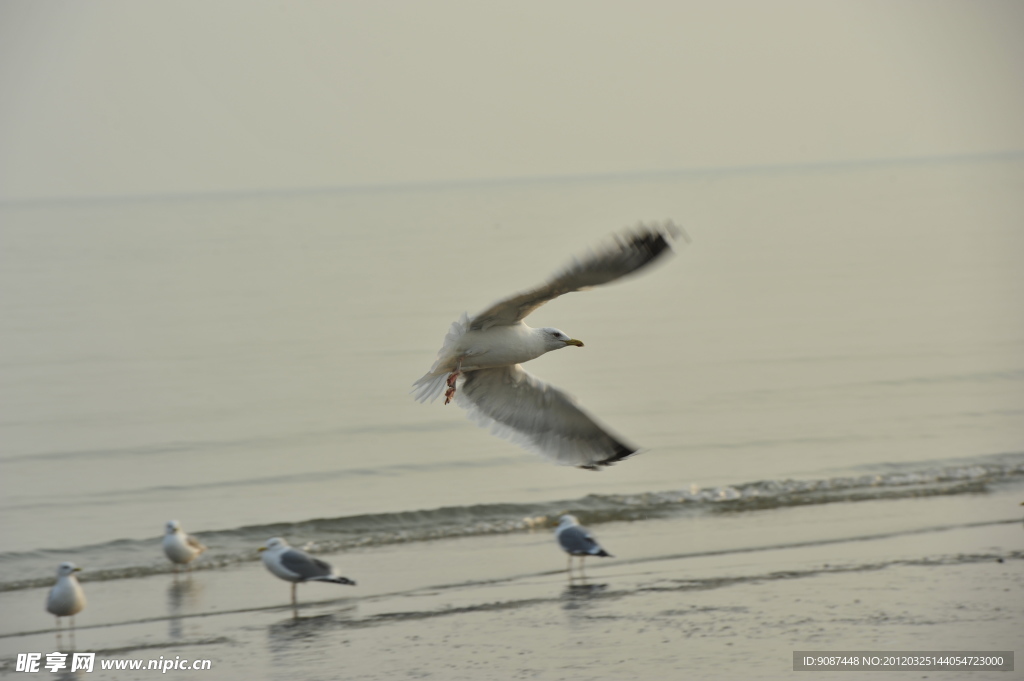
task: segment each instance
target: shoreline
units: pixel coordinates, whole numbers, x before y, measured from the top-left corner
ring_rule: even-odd
[[[598,525],[594,533],[618,558],[587,561],[588,583],[568,583],[563,558],[548,532],[467,538],[363,549],[324,557],[360,585],[300,584],[298,618],[290,610],[287,583],[268,574],[259,562],[183,575],[85,583],[89,605],[79,618],[76,640],[79,651],[97,653],[97,659],[210,659],[218,679],[327,678],[386,679],[399,677],[576,679],[671,678],[684,674],[701,678],[780,678],[791,674],[794,650],[1013,650],[1024,618],[1024,524],[1002,513],[1020,492],[1015,489],[996,494],[927,498],[815,508]],[[24,614],[22,623],[7,622],[0,636],[0,677],[13,677],[17,652],[54,652],[55,635],[41,606],[45,588],[0,594],[3,611]],[[769,547],[751,542],[771,524],[787,527],[794,541]],[[109,672],[111,679],[144,678],[143,670]],[[666,551],[680,537],[693,545],[683,552]],[[1008,678],[1001,672],[972,672],[972,678]],[[196,671],[170,670],[166,678],[190,678]],[[878,680],[877,671],[861,675]]]

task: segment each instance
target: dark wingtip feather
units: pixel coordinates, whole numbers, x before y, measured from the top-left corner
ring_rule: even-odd
[[[639,231],[629,234],[630,240],[629,244],[631,248],[644,253],[644,264],[650,263],[661,257],[664,253],[672,251],[672,242],[679,238],[683,238],[688,244],[690,241],[689,236],[672,222],[668,221],[663,225],[654,225],[649,227],[642,224],[637,227]]]
[[[689,236],[670,220],[662,224],[654,223],[647,225],[640,223],[634,228],[625,230],[614,236],[622,263],[629,268],[623,275],[637,272],[662,259],[665,255],[673,252],[672,243],[681,238],[689,244]]]
[[[595,471],[601,470],[601,467],[607,467],[632,456],[640,451],[639,448],[632,447],[613,439],[614,450],[612,454],[606,458],[591,464],[578,466],[578,468]]]

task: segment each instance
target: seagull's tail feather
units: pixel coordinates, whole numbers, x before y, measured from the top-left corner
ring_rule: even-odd
[[[459,341],[469,328],[470,320],[467,313],[463,313],[457,321],[453,322],[444,340],[442,347],[438,352],[436,360],[430,371],[414,383],[412,393],[418,402],[435,401],[444,391],[448,375],[455,369],[454,363],[456,358],[455,350]]]
[[[600,550],[590,555],[593,555],[601,557],[614,557],[614,556],[603,549],[600,549]]]
[[[356,582],[345,577],[333,575],[311,578],[309,581],[319,581],[345,585],[350,585],[355,586]]]

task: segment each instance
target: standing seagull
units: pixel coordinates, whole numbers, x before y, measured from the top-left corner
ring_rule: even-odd
[[[574,516],[566,514],[560,517],[560,522],[555,532],[555,536],[562,549],[568,553],[568,565],[567,569],[570,579],[573,579],[572,564],[572,556],[579,556],[580,577],[585,579],[584,571],[584,560],[586,556],[591,555],[603,557],[614,557],[599,545],[588,529],[580,525]]]
[[[269,571],[281,579],[292,582],[291,591],[291,600],[293,608],[297,606],[296,595],[296,585],[301,582],[318,581],[340,584],[355,585],[355,581],[335,574],[331,565],[289,545],[286,541],[280,538],[271,538],[260,549],[262,562]]]
[[[451,326],[432,369],[414,383],[413,393],[418,401],[434,400],[444,392],[446,404],[455,398],[460,379],[458,403],[477,424],[530,450],[536,451],[558,464],[597,470],[635,454],[638,450],[613,434],[578,407],[572,397],[528,374],[519,364],[568,346],[583,347],[584,343],[554,328],[530,328],[522,320],[545,303],[561,295],[608,283],[644,268],[671,251],[671,242],[683,233],[669,221],[665,225],[642,226],[615,237],[613,241],[570,262],[545,284],[501,301],[471,318],[466,313]]]
[[[63,562],[58,566],[56,583],[49,592],[45,609],[56,617],[58,640],[61,635],[60,617],[70,617],[70,624],[69,628],[72,644],[74,639],[74,615],[83,610],[86,605],[86,599],[83,591],[74,573],[82,570],[70,562]]]
[[[197,540],[194,536],[186,534],[177,520],[169,520],[165,526],[165,534],[163,540],[163,549],[169,560],[175,563],[175,574],[178,570],[178,565],[186,565],[190,570],[190,563],[208,548]]]

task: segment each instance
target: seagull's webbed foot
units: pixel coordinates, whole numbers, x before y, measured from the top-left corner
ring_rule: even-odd
[[[456,383],[461,371],[462,358],[460,358],[453,372],[450,373],[447,379],[446,383],[448,387],[445,393],[445,405],[449,404],[456,394]]]

